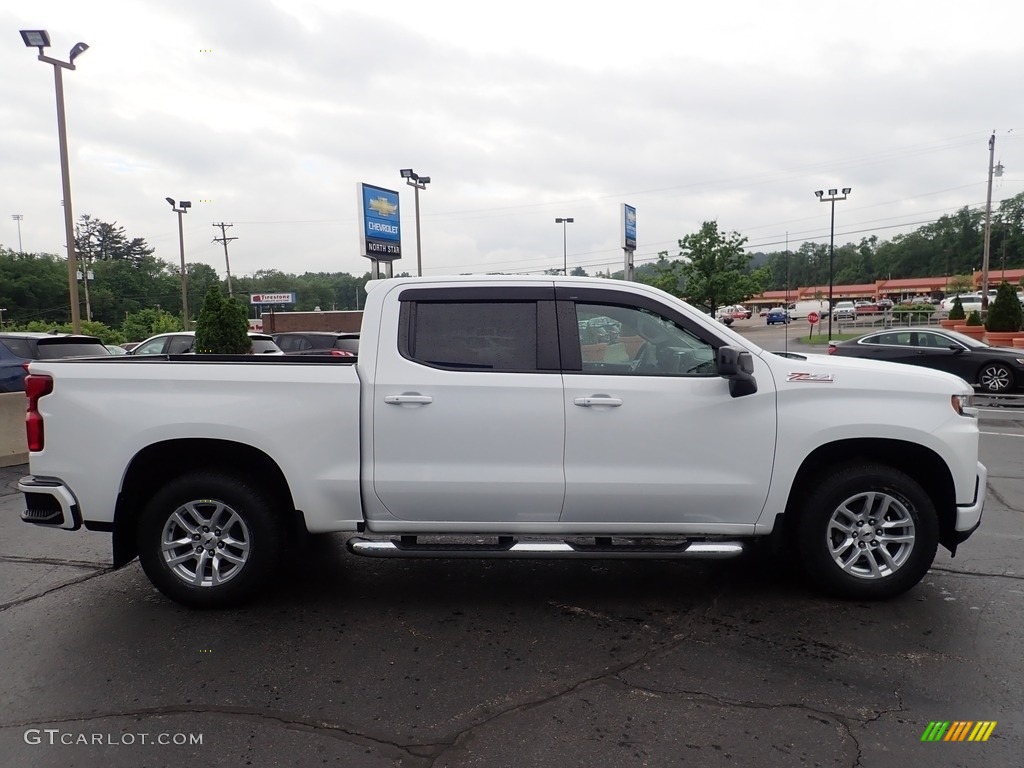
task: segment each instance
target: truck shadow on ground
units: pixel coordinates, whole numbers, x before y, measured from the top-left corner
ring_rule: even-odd
[[[260,602],[299,604],[358,600],[363,597],[418,605],[493,602],[571,601],[584,599],[615,602],[703,603],[729,590],[760,597],[807,598],[815,594],[798,569],[755,552],[722,561],[672,560],[600,560],[432,559],[428,558],[382,559],[359,557],[346,552],[343,535],[314,536],[288,559],[288,564],[273,588],[261,595]]]

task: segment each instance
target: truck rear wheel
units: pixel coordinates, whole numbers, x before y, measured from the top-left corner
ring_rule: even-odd
[[[917,584],[932,565],[938,545],[938,517],[932,500],[912,477],[898,470],[875,464],[857,464],[841,468],[820,482],[807,499],[797,524],[798,545],[805,571],[813,582],[832,594],[853,599],[884,599],[903,593]]]
[[[158,490],[144,508],[138,525],[138,549],[143,570],[159,591],[176,602],[195,607],[224,607],[245,601],[273,576],[280,560],[283,538],[272,504],[272,496],[262,491],[258,486],[240,478],[214,472],[197,472],[175,478]]]

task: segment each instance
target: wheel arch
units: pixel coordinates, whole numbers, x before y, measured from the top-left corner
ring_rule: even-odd
[[[255,479],[279,500],[290,525],[304,526],[302,515],[294,509],[294,502],[283,472],[274,460],[265,453],[249,445],[227,440],[190,438],[159,442],[148,446],[135,455],[126,470],[116,502],[113,532],[113,560],[116,568],[129,562],[138,555],[136,539],[139,514],[155,489],[171,479],[199,469]]]
[[[956,545],[955,530],[956,512],[955,487],[950,469],[939,455],[927,447],[907,441],[873,438],[859,438],[834,442],[819,447],[806,457],[798,471],[789,495],[783,522],[788,530],[793,525],[812,486],[831,468],[852,463],[872,463],[881,464],[897,469],[913,478],[922,487],[934,504],[938,517],[940,543],[951,550]]]

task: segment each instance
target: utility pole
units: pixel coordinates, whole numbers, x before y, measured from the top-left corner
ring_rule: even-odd
[[[981,297],[982,312],[987,311],[989,302],[990,252],[991,224],[991,207],[993,176],[1001,177],[1003,172],[1003,165],[995,163],[994,157],[995,139],[995,130],[993,130],[988,143],[989,149],[987,192],[985,215],[984,234]]]
[[[222,223],[212,225],[212,226],[221,228],[222,238],[214,238],[212,242],[222,242],[224,249],[225,261],[226,265],[227,283],[229,293],[229,297],[233,297],[230,268],[228,253],[228,242],[239,238],[235,237],[227,237],[225,229],[234,225]]]

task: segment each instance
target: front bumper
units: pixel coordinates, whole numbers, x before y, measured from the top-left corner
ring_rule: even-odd
[[[951,538],[954,546],[966,540],[980,525],[986,498],[987,482],[987,468],[979,460],[977,464],[975,494],[972,502],[964,505],[958,505],[956,509],[956,519]]]

